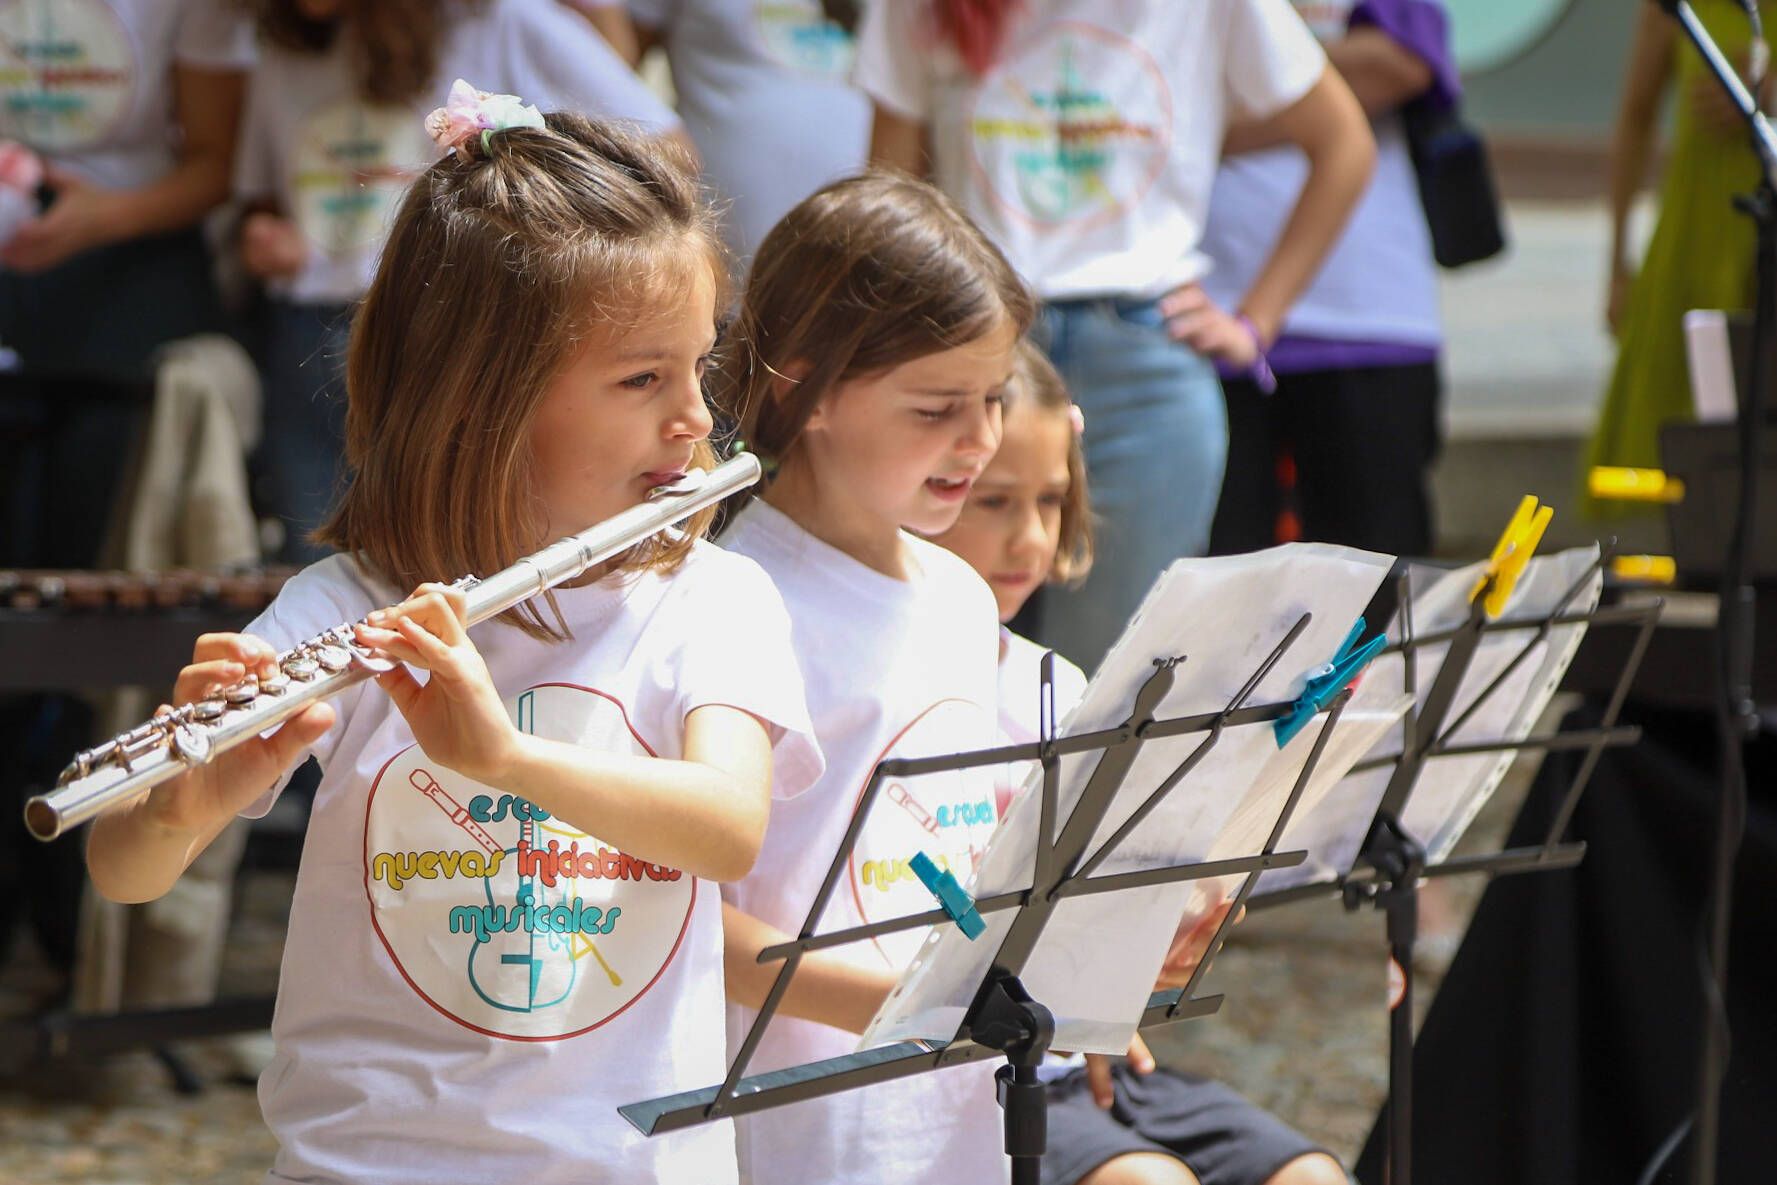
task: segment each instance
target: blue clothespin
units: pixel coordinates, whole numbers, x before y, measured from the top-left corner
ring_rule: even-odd
[[[1366,622],[1360,617],[1331,661],[1309,672],[1304,688],[1294,703],[1292,711],[1274,722],[1274,731],[1277,745],[1281,750],[1320,711],[1352,682],[1362,670],[1387,644],[1386,635],[1381,635],[1353,650],[1366,628]]]
[[[942,909],[958,926],[972,942],[985,931],[985,923],[976,909],[973,898],[960,886],[951,872],[941,870],[922,850],[911,858],[910,867],[937,899]]]

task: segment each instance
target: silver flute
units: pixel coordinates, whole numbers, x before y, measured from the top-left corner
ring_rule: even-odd
[[[271,729],[309,706],[394,667],[393,663],[358,644],[352,623],[338,625],[277,655],[278,674],[261,679],[253,675],[210,696],[162,714],[94,748],[80,752],[59,777],[56,789],[26,802],[25,823],[33,835],[46,842],[102,812],[209,761],[218,754]],[[577,575],[760,480],[760,463],[744,452],[708,471],[693,471],[676,483],[651,490],[648,500],[543,549],[490,576],[461,578],[451,586],[466,593],[468,625],[477,625]]]

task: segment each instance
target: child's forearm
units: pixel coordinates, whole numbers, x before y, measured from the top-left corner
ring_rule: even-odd
[[[1308,177],[1273,251],[1243,300],[1240,311],[1250,318],[1268,341],[1279,332],[1289,309],[1319,269],[1368,184],[1375,158],[1375,143],[1366,120],[1352,93],[1330,69],[1303,100],[1291,108],[1284,121],[1311,164]]]
[[[752,793],[736,775],[697,760],[674,760],[594,752],[573,744],[520,735],[516,754],[494,784],[626,853],[713,881],[736,881],[749,872],[762,844],[768,809],[768,796]],[[768,767],[763,785],[769,787]]]
[[[90,828],[87,844],[87,865],[95,888],[105,899],[129,905],[155,900],[167,892],[187,868],[229,823],[233,816],[221,815],[195,830],[169,828],[153,820],[147,812],[148,796],[97,817]]]
[[[779,1013],[860,1034],[866,1028],[898,979],[890,969],[866,970],[844,961],[828,951],[804,954],[780,1004]],[[726,992],[731,1001],[756,1010],[761,1006],[784,964],[780,961],[759,963],[760,951],[793,938],[757,918],[725,903],[723,909]]]

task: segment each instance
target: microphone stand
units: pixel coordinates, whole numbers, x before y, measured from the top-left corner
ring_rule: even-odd
[[[1738,418],[1739,501],[1721,576],[1717,636],[1719,669],[1718,716],[1722,793],[1717,812],[1708,901],[1706,1008],[1698,1068],[1698,1098],[1693,1134],[1692,1185],[1715,1185],[1720,1099],[1728,1048],[1726,1000],[1729,927],[1735,861],[1745,825],[1747,794],[1743,746],[1759,732],[1759,718],[1751,681],[1755,599],[1752,577],[1752,547],[1758,471],[1758,443],[1765,416],[1764,404],[1773,349],[1777,349],[1777,134],[1736,71],[1698,19],[1688,0],[1660,0],[1661,7],[1677,22],[1746,121],[1762,172],[1755,194],[1735,198],[1736,207],[1755,221],[1757,236],[1753,348],[1746,387],[1740,392]]]

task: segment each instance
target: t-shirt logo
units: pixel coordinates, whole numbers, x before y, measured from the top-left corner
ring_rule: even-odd
[[[137,66],[132,42],[113,10],[100,0],[0,0],[0,137],[18,140],[48,152],[73,152],[102,142],[126,115],[133,96]]]
[[[549,1040],[578,1035],[620,1014],[650,989],[671,961],[688,927],[696,894],[695,877],[623,853],[525,801],[433,765],[416,744],[392,757],[373,783],[367,807],[364,871],[372,924],[402,976],[432,1007],[471,1029],[500,1038]],[[525,691],[511,707],[523,731],[601,751],[652,755],[631,729],[621,704],[600,692],[564,684],[546,684]]]
[[[430,163],[435,153],[420,121],[407,108],[366,104],[352,97],[325,105],[309,115],[297,130],[292,167],[295,219],[312,245],[330,256],[346,256],[378,248],[384,240],[396,210],[414,176]]]
[[[1082,22],[1061,20],[1035,30],[979,85],[968,128],[977,180],[994,202],[1016,219],[1040,226],[1092,226],[1112,219],[1140,200],[1161,172],[1170,149],[1173,119],[1170,92],[1158,64],[1141,46],[1119,34]]]
[[[962,884],[967,882],[998,822],[991,771],[956,771],[884,780],[846,869],[848,881],[860,919],[867,925],[932,910],[936,902],[909,865],[914,855],[923,850],[940,868],[950,870]],[[929,757],[974,749],[993,733],[980,706],[963,700],[944,700],[925,710],[892,741],[878,761],[899,757]],[[916,928],[871,940],[876,950],[890,967],[904,967],[913,959],[926,933]]]
[[[753,20],[766,56],[786,69],[843,80],[849,77],[855,50],[854,37],[840,26],[828,20],[816,0],[757,0]]]

